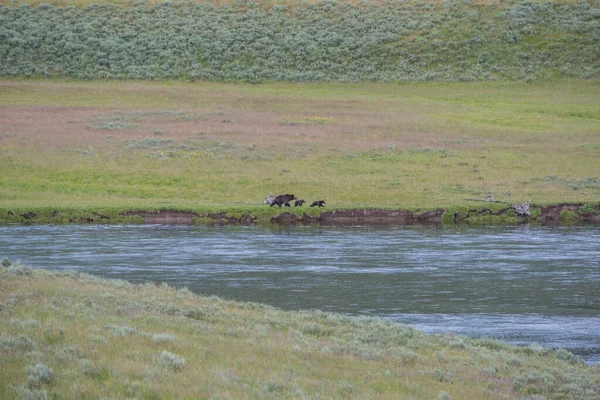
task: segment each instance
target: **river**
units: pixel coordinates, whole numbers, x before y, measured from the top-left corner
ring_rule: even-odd
[[[379,316],[410,324],[428,333],[451,332],[473,336],[488,336],[519,345],[539,344],[546,347],[569,349],[590,364],[600,364],[600,229],[592,227],[398,227],[248,226],[83,225],[0,226],[0,256],[34,267],[50,269],[71,269],[109,278],[122,278],[133,282],[160,281],[206,295],[216,295],[229,299],[266,303],[284,309],[316,309],[353,315]]]

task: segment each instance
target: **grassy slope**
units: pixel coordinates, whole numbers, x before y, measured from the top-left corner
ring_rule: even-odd
[[[403,325],[370,318],[349,319],[338,315],[318,312],[283,312],[261,305],[231,302],[198,296],[163,285],[132,285],[122,281],[108,281],[85,275],[31,270],[20,264],[0,268],[0,397],[8,399],[38,394],[44,390],[48,396],[64,399],[75,398],[285,398],[460,399],[499,399],[529,397],[599,399],[600,371],[573,360],[569,352],[545,350],[539,347],[519,348],[488,339],[475,340],[452,335],[430,337]]]
[[[207,81],[241,82],[292,81],[296,82],[417,81],[475,81],[498,80],[536,81],[560,78],[598,78],[600,74],[600,51],[597,45],[600,35],[600,9],[595,1],[457,1],[407,1],[403,0],[351,2],[324,1],[318,4],[300,4],[291,0],[292,7],[254,1],[236,0],[223,7],[193,2],[166,2],[148,5],[145,0],[119,1],[120,7],[77,0],[72,3],[82,7],[55,7],[49,4],[29,8],[17,0],[0,9],[0,24],[5,28],[0,33],[0,76],[67,77],[85,79],[184,79]]]
[[[464,203],[464,198],[482,198],[493,190],[495,198],[513,202],[593,202],[600,198],[600,98],[599,81],[564,81],[552,83],[400,84],[196,84],[176,82],[90,82],[1,80],[0,85],[0,105],[6,116],[0,126],[0,206],[3,210],[103,208],[110,209],[165,207],[263,213],[262,199],[269,193],[294,193],[307,200],[326,199],[329,208],[369,207],[434,208]],[[51,126],[26,119],[13,122],[14,112],[40,110],[39,119],[62,109]],[[192,128],[185,128],[175,119],[152,120],[147,117],[129,120],[141,112],[158,115],[180,113],[189,117]],[[105,129],[96,125],[100,121],[122,125]],[[76,112],[88,112],[84,118]]]

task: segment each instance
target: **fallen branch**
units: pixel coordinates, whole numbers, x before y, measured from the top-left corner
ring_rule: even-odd
[[[511,207],[516,210],[517,216],[526,217],[532,216],[529,210],[530,201],[529,199],[526,203],[520,204],[513,204]]]
[[[274,202],[275,198],[276,197],[272,194],[274,193],[270,193],[269,195],[265,197],[264,202],[264,204],[270,205]]]

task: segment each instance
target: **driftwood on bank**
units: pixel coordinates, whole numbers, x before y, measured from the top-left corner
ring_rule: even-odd
[[[530,201],[529,199],[526,203],[520,204],[513,204],[511,207],[516,210],[517,216],[523,217],[527,216],[527,217],[531,216],[531,212],[529,210]]]
[[[269,195],[265,197],[264,202],[264,204],[266,204],[270,206],[275,201],[275,197],[272,192]]]

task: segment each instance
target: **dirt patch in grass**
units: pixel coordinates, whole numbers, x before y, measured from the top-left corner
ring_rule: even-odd
[[[333,148],[350,152],[365,150],[386,146],[406,147],[411,146],[436,146],[435,141],[422,133],[396,132],[392,135],[386,134],[388,128],[396,124],[388,115],[374,112],[358,112],[351,115],[343,112],[315,116],[302,113],[295,115],[285,115],[274,112],[237,109],[233,110],[204,110],[198,109],[176,110],[158,110],[91,107],[9,106],[0,106],[1,129],[0,134],[0,144],[26,146],[47,150],[51,149],[93,147],[101,151],[115,150],[128,141],[148,138],[203,141],[226,141],[275,150],[285,147],[304,146],[310,145],[316,153]]]

